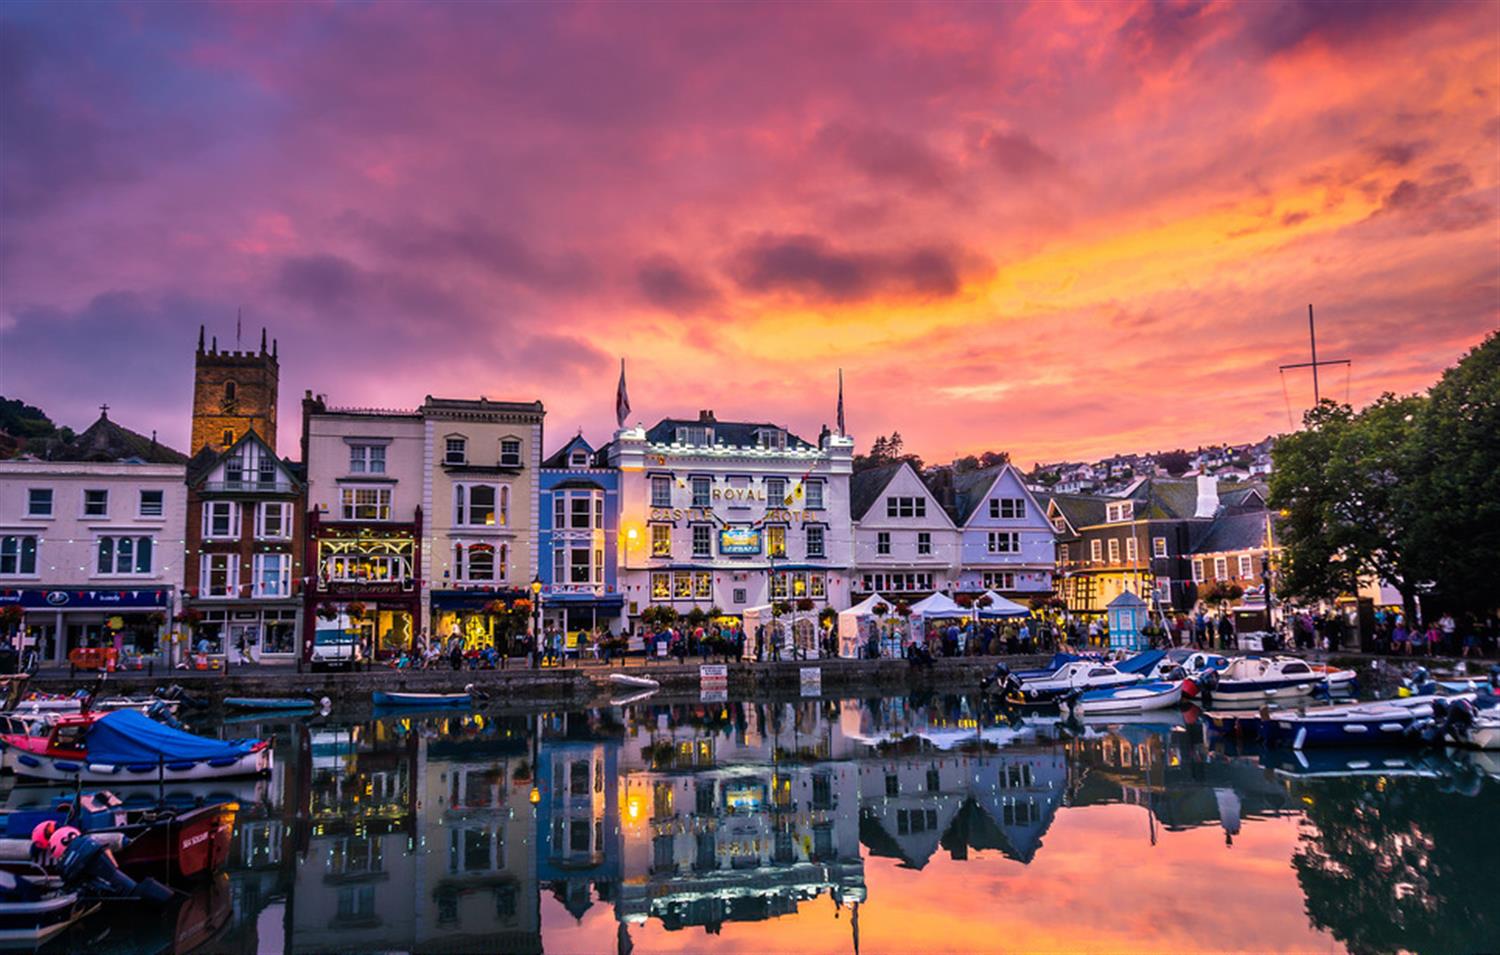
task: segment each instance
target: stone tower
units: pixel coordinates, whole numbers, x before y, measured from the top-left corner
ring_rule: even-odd
[[[259,351],[219,351],[216,338],[205,348],[204,330],[201,325],[195,360],[191,453],[196,454],[206,446],[220,452],[252,429],[272,447],[276,447],[276,423],[279,371],[276,343],[274,339],[268,351],[266,332],[262,329]]]

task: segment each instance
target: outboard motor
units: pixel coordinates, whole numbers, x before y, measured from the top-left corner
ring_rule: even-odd
[[[150,704],[145,713],[147,717],[174,729],[182,729],[181,723],[176,718],[169,704],[159,699]]]
[[[1402,681],[1401,696],[1417,696],[1435,694],[1439,688],[1431,678],[1427,668],[1418,666],[1408,678]]]
[[[77,835],[67,842],[58,867],[63,880],[69,887],[81,889],[92,895],[113,898],[134,898],[162,906],[173,899],[173,894],[170,889],[150,877],[136,882],[120,870],[112,854],[104,844],[86,835]]]
[[[1178,682],[1186,680],[1188,675],[1185,669],[1180,665],[1175,665],[1166,674],[1164,679],[1171,682]]]
[[[1006,679],[1010,673],[1009,667],[1003,662],[997,662],[994,667],[990,675],[986,676],[981,681],[981,690],[987,690],[992,686],[1003,687]]]
[[[1407,730],[1407,735],[1417,739],[1426,744],[1435,744],[1441,741],[1445,735],[1449,706],[1449,700],[1440,697],[1433,700],[1431,705],[1432,713],[1430,717],[1413,723]]]
[[[1476,709],[1468,699],[1455,699],[1447,708],[1446,716],[1443,727],[1446,734],[1454,740],[1461,740],[1469,729],[1474,725],[1477,716]]]
[[[1205,703],[1209,702],[1212,692],[1217,686],[1219,682],[1219,672],[1215,669],[1209,668],[1193,676],[1190,682],[1194,685],[1195,692],[1188,695],[1194,695]]]

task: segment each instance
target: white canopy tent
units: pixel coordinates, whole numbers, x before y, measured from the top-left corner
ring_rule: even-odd
[[[1002,596],[991,590],[982,595],[991,599],[988,606],[981,608],[977,608],[980,616],[986,618],[1025,616],[1030,614],[1029,609]]]
[[[878,605],[887,607],[887,615],[894,613],[894,604],[876,593],[838,614],[839,656],[846,658],[857,658],[875,630],[878,616],[873,613],[873,608]]]

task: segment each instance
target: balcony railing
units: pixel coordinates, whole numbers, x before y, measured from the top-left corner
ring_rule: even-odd
[[[289,482],[278,480],[265,481],[255,480],[239,480],[235,481],[218,481],[204,482],[204,492],[238,492],[287,494],[292,492],[293,488]]]

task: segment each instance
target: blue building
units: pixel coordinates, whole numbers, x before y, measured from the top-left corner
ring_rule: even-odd
[[[545,624],[566,630],[570,648],[578,631],[601,627],[618,634],[622,625],[623,596],[618,585],[617,560],[619,513],[619,471],[608,464],[608,445],[596,450],[580,434],[542,462],[539,478],[539,576],[542,583],[542,610]]]

